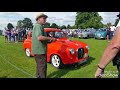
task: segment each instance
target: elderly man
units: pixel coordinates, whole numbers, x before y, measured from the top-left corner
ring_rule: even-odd
[[[109,64],[111,60],[113,60],[116,55],[117,55],[120,50],[120,20],[118,24],[116,27],[116,32],[111,41],[105,50],[99,63],[95,74],[95,78],[101,78],[103,73],[104,73],[104,71],[105,67]],[[119,72],[118,76],[120,79],[120,65],[117,65],[118,71]]]
[[[37,15],[36,19],[37,23],[34,25],[32,35],[32,52],[35,56],[36,64],[37,65],[36,70],[36,74],[37,78],[46,78],[47,66],[47,58],[46,60],[47,52],[47,41],[50,41],[48,40],[52,41],[56,41],[56,39],[52,37],[47,37],[47,35],[44,31],[43,25],[46,23],[46,20],[48,16],[42,13],[41,13]]]

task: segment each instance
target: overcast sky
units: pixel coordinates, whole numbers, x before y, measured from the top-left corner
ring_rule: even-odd
[[[13,23],[11,24],[16,25],[18,20],[22,20],[27,17],[28,18],[30,18],[31,19],[33,23],[35,23],[35,19],[36,15],[40,12],[0,12],[0,29],[2,30],[6,27],[8,23]],[[52,23],[56,23],[58,25],[66,25],[71,24],[69,25],[74,25],[75,23],[76,12],[43,12],[48,15],[48,17],[47,22]],[[102,16],[103,20],[102,22],[105,24],[109,22],[113,24],[114,24],[116,18],[117,18],[116,14],[117,15],[120,13],[118,12],[99,12],[99,15]]]

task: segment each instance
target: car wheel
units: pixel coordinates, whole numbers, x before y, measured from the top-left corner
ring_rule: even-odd
[[[61,69],[63,66],[63,64],[60,57],[57,55],[52,55],[51,58],[51,64],[56,68]]]
[[[26,50],[26,54],[29,58],[31,56],[30,49],[28,47]]]

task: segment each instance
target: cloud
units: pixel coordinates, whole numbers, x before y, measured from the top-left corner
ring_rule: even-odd
[[[8,23],[11,23],[15,26],[16,25],[18,20],[23,20],[24,18],[21,14],[13,12],[5,12],[1,13],[0,11],[0,22],[1,20],[0,25],[0,29],[4,29],[6,27]]]
[[[40,12],[0,12],[0,22],[1,20],[0,25],[0,29],[5,29],[2,27],[6,27],[8,23],[12,23],[12,24],[16,25],[18,20],[22,20],[27,17],[28,18],[30,18],[34,24],[35,23],[36,23],[35,19],[36,15]],[[66,25],[70,24],[71,26],[75,24],[76,14],[76,12],[42,12],[48,15],[47,23],[48,21],[50,24],[55,23],[60,26],[65,25]],[[119,12],[99,12],[99,15],[102,16],[103,20],[102,22],[105,24],[109,23],[110,21],[113,25],[114,23],[117,18],[116,14],[117,16]]]
[[[120,13],[118,12],[99,12],[100,16],[102,16],[103,20],[102,22],[105,24],[109,23],[109,22],[113,24],[115,23],[115,21],[118,17],[116,16]]]

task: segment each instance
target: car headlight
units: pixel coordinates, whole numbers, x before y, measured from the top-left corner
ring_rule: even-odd
[[[90,47],[88,46],[85,47],[88,49],[90,49]]]
[[[73,54],[75,53],[75,50],[74,49],[70,49],[70,54],[74,55]]]

